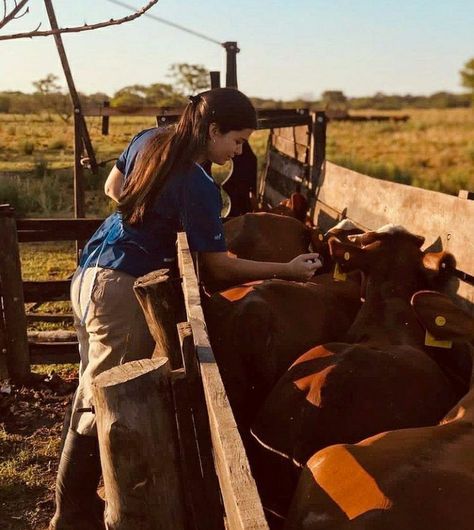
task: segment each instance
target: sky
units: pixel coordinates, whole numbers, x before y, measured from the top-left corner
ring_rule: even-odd
[[[220,42],[237,41],[241,51],[237,57],[239,88],[249,96],[288,100],[296,98],[317,99],[324,90],[342,90],[347,96],[356,97],[383,92],[387,94],[429,94],[439,91],[462,92],[459,71],[474,54],[474,0],[159,0],[149,13],[202,33]],[[210,70],[221,70],[221,79],[225,82],[225,51],[221,46],[175,29],[146,16],[124,24],[88,32],[62,35],[77,89],[85,93],[104,92],[111,95],[120,88],[135,84],[170,83],[169,66],[174,63],[202,64]],[[0,90],[33,91],[32,82],[52,73],[57,74],[63,87],[65,83],[53,37],[39,37],[31,39],[0,41]],[[107,0],[53,0],[59,25],[66,27],[126,16],[130,11]],[[50,29],[43,0],[29,0],[30,12],[19,20],[12,21],[0,30],[0,35],[32,30],[41,22],[41,29]],[[141,8],[148,0],[122,0],[128,4]]]

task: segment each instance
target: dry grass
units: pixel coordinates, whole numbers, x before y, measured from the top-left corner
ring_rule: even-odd
[[[327,158],[336,163],[372,176],[454,194],[460,189],[474,189],[474,109],[414,110],[405,111],[411,116],[409,122],[330,122],[328,126]],[[72,203],[73,127],[57,118],[37,115],[16,115],[0,114],[0,202],[14,203],[22,215],[47,216],[72,215]],[[156,125],[153,118],[110,117],[110,135],[101,135],[101,118],[88,118],[88,126],[98,161],[105,161],[116,158],[138,130]],[[104,166],[97,177],[86,173],[86,194],[87,210],[90,215],[107,215],[110,211],[110,203],[103,197],[102,184],[114,160]],[[261,166],[264,156],[267,131],[258,131],[250,139]],[[216,170],[217,175],[224,174],[226,170]]]
[[[330,122],[328,127],[327,158],[335,163],[355,169],[371,176],[408,183],[417,186],[455,194],[461,189],[474,189],[474,109],[424,110],[407,110],[411,120],[404,122]]]

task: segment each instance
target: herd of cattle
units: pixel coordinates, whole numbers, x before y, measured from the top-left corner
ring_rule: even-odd
[[[309,283],[273,279],[233,287],[215,285],[203,304],[211,342],[250,460],[264,507],[274,528],[317,530],[471,530],[474,526],[474,391],[471,387],[474,320],[442,292],[455,267],[455,258],[447,252],[432,253],[420,250],[425,239],[393,224],[364,233],[345,220],[326,234],[293,217],[260,212],[231,219],[224,225],[229,251],[239,257],[263,261],[285,262],[308,250],[319,252],[324,265]],[[285,205],[278,214],[291,213],[292,204]]]

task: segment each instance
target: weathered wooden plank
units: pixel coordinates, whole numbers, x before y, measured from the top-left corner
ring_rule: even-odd
[[[114,107],[100,106],[92,104],[84,104],[82,107],[84,117],[85,116],[155,116],[164,115],[176,117],[181,115],[183,108],[170,108],[151,106],[147,106],[139,108],[128,106]]]
[[[311,130],[309,124],[304,124],[306,125],[299,126],[279,128],[274,129],[272,134],[270,137],[273,147],[290,157],[303,163],[309,163],[310,132]]]
[[[183,290],[188,319],[193,332],[194,343],[200,360],[201,374],[205,395],[214,450],[214,458],[229,526],[232,530],[249,529],[268,529],[254,480],[252,476],[247,458],[210,345],[200,301],[199,288],[185,233],[178,233],[178,251],[180,270],[183,277]]]
[[[16,219],[18,238],[19,242],[50,241],[86,240],[94,233],[103,221],[103,219],[96,218],[92,219]]]
[[[27,281],[23,282],[24,303],[34,302],[55,301],[70,301],[70,286],[71,280],[55,280],[53,281]]]
[[[283,137],[276,135],[272,135],[272,146],[280,152],[302,163],[308,162],[309,158],[309,152],[308,147],[294,142],[294,140]]]
[[[32,364],[52,364],[77,363],[80,361],[78,343],[74,341],[69,342],[31,342],[28,344],[29,348],[30,359]]]
[[[17,382],[23,382],[29,378],[30,370],[29,353],[26,332],[26,320],[21,279],[21,268],[17,235],[13,209],[6,205],[1,205],[0,210],[0,274],[1,294],[0,301],[3,311],[5,324],[4,331],[4,337],[6,344],[6,359],[9,376]]]
[[[300,183],[307,178],[309,169],[308,166],[294,159],[284,155],[274,149],[270,149],[268,155],[269,156],[270,168],[281,174],[283,178],[286,178]]]
[[[185,377],[173,380],[173,387],[181,453],[181,464],[184,482],[187,486],[186,491],[187,508],[189,513],[188,528],[195,530],[222,530],[224,526],[224,515],[219,493],[219,485],[214,465],[209,422],[200,372],[190,324],[185,321],[177,325]]]
[[[258,129],[269,129],[274,128],[289,127],[301,125],[308,125],[310,119],[308,116],[302,115],[286,116],[282,115],[282,116],[267,117],[259,118],[258,121]]]
[[[28,331],[27,335],[30,342],[46,342],[50,343],[55,342],[77,342],[77,335],[75,331],[63,330],[48,330],[46,331]]]
[[[163,116],[168,124],[177,120],[180,116],[183,110],[182,108],[168,108],[148,106],[140,108],[128,107],[108,107],[92,105],[83,105],[83,112],[84,116],[153,116],[157,118],[157,122],[160,123]],[[258,114],[258,128],[263,129],[275,127],[281,127],[304,124],[308,124],[308,112],[300,109],[262,109]]]
[[[310,110],[303,108],[294,109],[296,108],[288,109],[282,109],[284,108],[279,109],[273,108],[268,109],[266,108],[257,108],[258,118],[266,118],[278,116],[304,116],[308,117],[310,114]]]
[[[310,138],[311,130],[309,125],[305,125],[301,126],[289,127],[282,128],[278,128],[274,129],[273,134],[280,137],[284,138],[297,144],[307,149],[310,144]]]
[[[474,217],[474,202],[441,193],[372,178],[334,164],[327,162],[318,196],[318,200],[359,223],[364,227],[372,229],[391,223],[403,225],[413,232],[422,235],[426,238],[426,247],[436,243],[444,250],[451,252],[456,257],[458,269],[474,277],[474,246],[472,232]],[[314,223],[319,224],[316,217]]]
[[[30,313],[26,312],[26,318],[28,323],[39,322],[64,322],[70,324],[73,322],[73,317],[72,313],[55,314],[51,313],[36,313],[32,312]]]
[[[464,190],[459,190],[458,195],[459,198],[464,199],[470,200],[474,200],[474,191]]]

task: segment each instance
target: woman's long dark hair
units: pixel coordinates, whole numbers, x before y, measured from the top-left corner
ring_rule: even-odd
[[[168,177],[173,173],[185,169],[206,151],[209,134],[209,125],[214,122],[222,134],[233,130],[256,129],[257,125],[256,112],[250,100],[240,91],[230,88],[219,88],[204,92],[192,97],[176,126],[164,132],[159,132],[149,140],[137,157],[134,168],[127,180],[119,201],[119,209],[125,221],[133,225],[142,222],[147,211],[161,191]]]

